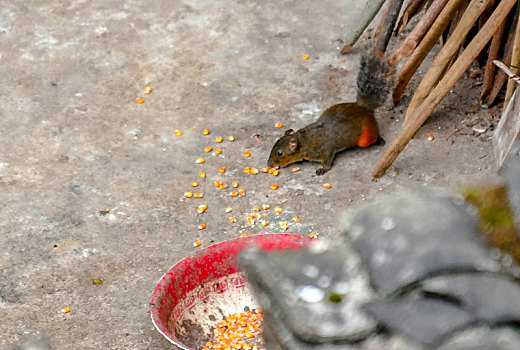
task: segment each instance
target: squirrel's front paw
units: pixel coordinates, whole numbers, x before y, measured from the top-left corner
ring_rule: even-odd
[[[319,168],[316,171],[316,175],[320,176],[326,173],[328,171],[323,167]]]

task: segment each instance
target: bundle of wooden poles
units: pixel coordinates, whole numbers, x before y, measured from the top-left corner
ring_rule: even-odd
[[[374,178],[381,177],[451,89],[475,60],[482,62],[484,73],[480,98],[481,104],[490,106],[495,103],[507,80],[506,74],[495,67],[492,60],[500,60],[510,67],[517,74],[520,63],[520,25],[517,0],[409,0],[402,12],[404,0],[389,0],[376,33],[375,54],[380,57],[388,56],[390,64],[396,65],[406,58],[397,73],[393,93],[393,104],[398,103],[406,87],[422,62],[437,42],[441,42],[442,47],[417,88],[408,107],[403,125],[399,134],[384,151],[371,173]],[[367,0],[363,14],[357,18],[346,39],[342,53],[348,52],[382,6],[385,0]],[[385,52],[392,33],[400,33],[407,27],[414,16],[421,16],[394,54]],[[509,100],[516,85],[511,79],[506,86],[505,103]]]

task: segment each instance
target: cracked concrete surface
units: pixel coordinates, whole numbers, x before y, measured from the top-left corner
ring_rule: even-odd
[[[313,231],[332,239],[337,233],[337,215],[344,210],[381,193],[424,184],[455,185],[493,176],[489,136],[454,135],[471,108],[487,119],[489,111],[480,111],[471,79],[463,80],[405,150],[387,176],[375,183],[370,178],[370,170],[383,148],[346,151],[336,158],[334,168],[322,177],[314,176],[315,164],[301,163],[299,173],[284,168],[278,178],[268,174],[246,175],[242,170],[245,166],[264,167],[271,147],[283,131],[273,126],[281,121],[285,128],[299,128],[315,120],[323,110],[334,103],[354,101],[359,47],[349,56],[338,55],[352,5],[351,1],[161,1],[15,1],[3,3],[0,12],[0,165],[0,346],[22,341],[39,332],[46,334],[55,349],[173,349],[152,326],[147,305],[156,282],[176,261],[194,252],[193,242],[199,238],[204,246],[246,233],[279,232],[278,222],[299,215],[301,223],[293,223],[287,232],[307,234]],[[383,135],[389,141],[398,133],[406,106],[402,104],[392,109],[387,105],[377,113]],[[271,209],[262,214],[271,225],[248,227],[244,220],[254,205],[271,204]],[[247,192],[246,197],[230,198],[229,190],[217,190],[212,184],[217,178],[228,183],[236,179]],[[204,199],[185,199],[184,191],[203,192]],[[236,141],[217,144],[214,137],[233,135]],[[221,156],[203,152],[206,145],[224,150]],[[228,223],[227,206],[231,206],[238,223]],[[196,215],[197,205],[208,204],[207,213]],[[142,94],[146,85],[153,87],[151,95]],[[275,192],[268,188],[275,181],[281,187]],[[283,206],[283,214],[273,213],[274,206]],[[207,158],[205,164],[194,164],[199,156]],[[190,188],[191,181],[200,181],[198,189]],[[204,231],[197,230],[198,223],[208,224]],[[206,171],[206,180],[197,178],[200,171]],[[253,154],[248,159],[241,155],[246,149]],[[173,134],[174,128],[184,131],[180,137]],[[136,104],[137,96],[145,98],[144,104]],[[212,131],[207,137],[201,133],[206,127]],[[436,135],[433,142],[426,140],[429,133]],[[92,279],[102,279],[102,285],[94,285]],[[330,190],[321,185],[326,182],[333,184]],[[227,167],[225,175],[218,172],[220,167]],[[71,313],[60,312],[68,305]]]

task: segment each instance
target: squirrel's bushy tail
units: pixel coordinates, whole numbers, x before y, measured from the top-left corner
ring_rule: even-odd
[[[360,63],[360,68],[357,79],[357,94],[358,92],[357,102],[372,109],[375,109],[382,105],[386,100],[390,88],[392,84],[392,79],[393,71],[389,63],[383,58],[379,58],[374,55],[363,54],[361,58]]]

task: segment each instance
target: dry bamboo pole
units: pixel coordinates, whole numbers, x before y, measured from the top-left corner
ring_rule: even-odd
[[[410,54],[424,36],[446,4],[449,0],[434,0],[433,2],[419,22],[415,27],[397,50],[391,59],[389,64],[396,64],[404,57]]]
[[[511,59],[511,68],[516,75],[518,71],[518,66],[520,63],[520,20],[517,21],[515,37]],[[509,80],[507,85],[505,98],[504,103],[506,106],[509,101],[511,97],[516,86],[515,82],[513,80]]]
[[[445,7],[434,22],[430,29],[418,46],[404,64],[396,79],[397,83],[393,91],[393,100],[394,104],[397,104],[405,88],[413,75],[445,29],[455,14],[460,5],[463,0],[449,0]]]
[[[385,19],[381,34],[378,38],[375,47],[375,53],[379,58],[383,58],[394,28],[402,6],[404,0],[389,0],[388,9],[388,13]]]
[[[395,159],[408,143],[422,125],[428,118],[438,105],[464,73],[488,42],[499,27],[507,17],[508,13],[515,4],[516,0],[501,0],[493,13],[483,27],[477,34],[451,68],[444,76],[433,90],[415,111],[411,117],[408,124],[405,124],[397,137],[385,150],[374,167],[372,174],[372,178],[378,178],[382,176]]]
[[[507,79],[506,74],[502,71],[498,71],[495,77],[495,81],[487,99],[487,105],[490,106],[492,105],[500,92],[505,83]],[[511,59],[513,48],[513,43],[515,36],[515,31],[509,30],[506,41],[504,53],[502,59],[504,63],[509,65],[511,63]],[[518,20],[518,13],[516,13],[510,28],[514,27]]]
[[[341,54],[345,54],[349,52],[369,24],[376,15],[380,9],[385,0],[367,0],[364,8],[360,11],[356,11],[356,13],[351,16],[352,25],[349,26],[349,30],[346,35],[345,41],[345,45],[341,51]]]
[[[482,104],[484,100],[489,94],[492,88],[495,75],[495,64],[492,62],[498,58],[503,36],[506,25],[506,20],[498,29],[493,36],[491,44],[489,50],[488,57],[485,68],[482,87],[481,91],[480,102]]]
[[[406,26],[409,20],[418,13],[425,4],[425,0],[410,0],[402,15],[400,20],[398,26],[397,32],[400,33]]]
[[[440,79],[451,59],[460,48],[464,42],[468,33],[478,19],[480,15],[486,8],[489,2],[495,0],[472,0],[453,33],[439,53],[419,85],[409,105],[405,118],[405,124],[414,111],[426,98]]]
[[[381,19],[377,28],[374,34],[374,37],[379,37],[383,28],[385,21],[388,15],[389,9],[390,11],[390,7],[388,4],[385,9],[381,17]]]

